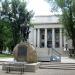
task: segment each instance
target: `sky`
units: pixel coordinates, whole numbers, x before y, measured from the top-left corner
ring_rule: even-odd
[[[34,16],[41,15],[54,15],[54,13],[49,11],[51,11],[51,9],[50,4],[45,0],[25,0],[27,3],[27,9],[30,10],[28,11],[33,10],[34,14],[35,12]],[[21,0],[21,1],[22,1],[23,0]],[[1,5],[1,4],[0,3],[0,5]],[[56,12],[56,14],[57,14],[57,13]]]
[[[27,3],[28,7],[27,5],[28,10],[33,10],[35,14],[35,16],[38,15],[47,15],[51,14],[50,10],[50,6],[49,5],[46,1],[42,0],[27,0]]]
[[[34,14],[35,16],[38,15],[49,15],[50,13],[49,9],[50,11],[50,6],[49,5],[46,1],[42,0],[24,0],[27,1],[27,8],[29,11],[32,10],[34,10],[32,11],[36,14]],[[21,1],[22,1],[23,0],[21,0]],[[0,5],[1,5],[1,4],[0,3]]]

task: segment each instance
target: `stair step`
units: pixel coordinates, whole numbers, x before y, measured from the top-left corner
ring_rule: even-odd
[[[66,63],[54,62],[47,63],[43,62],[42,64],[42,62],[39,64],[44,65],[75,65],[75,63]]]
[[[75,64],[51,64],[49,65],[45,65],[48,66],[75,66]]]
[[[71,70],[75,70],[75,63],[41,63],[40,68],[41,69],[58,69]]]
[[[40,67],[40,69],[55,69],[66,70],[75,70],[75,68],[69,67],[71,68],[67,67]]]

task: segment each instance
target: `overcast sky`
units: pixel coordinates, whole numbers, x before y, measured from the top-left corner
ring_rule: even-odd
[[[33,10],[35,14],[35,16],[38,15],[53,15],[55,13],[50,12],[51,8],[50,9],[50,4],[45,1],[47,0],[26,0],[27,2],[27,9],[29,10]],[[0,3],[0,5],[1,5],[1,4]]]
[[[35,15],[47,15],[51,14],[50,11],[50,7],[48,3],[46,1],[42,0],[27,0],[28,2],[28,9],[31,10],[32,9],[35,13]]]

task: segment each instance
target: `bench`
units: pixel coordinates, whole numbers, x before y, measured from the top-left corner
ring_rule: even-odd
[[[25,67],[23,62],[9,62],[2,65],[2,66],[4,70],[8,73],[11,71],[19,71],[22,75],[24,72]]]

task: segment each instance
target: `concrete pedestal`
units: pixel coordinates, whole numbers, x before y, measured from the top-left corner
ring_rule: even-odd
[[[34,63],[24,63],[23,61],[24,65],[24,72],[36,72],[37,70],[38,68],[39,70],[40,62]],[[9,64],[12,64],[13,65],[12,62],[7,62],[3,64],[2,65],[2,70],[6,71]],[[11,72],[12,71],[17,71],[17,69],[14,70],[13,66]],[[9,67],[11,68],[10,65]]]

